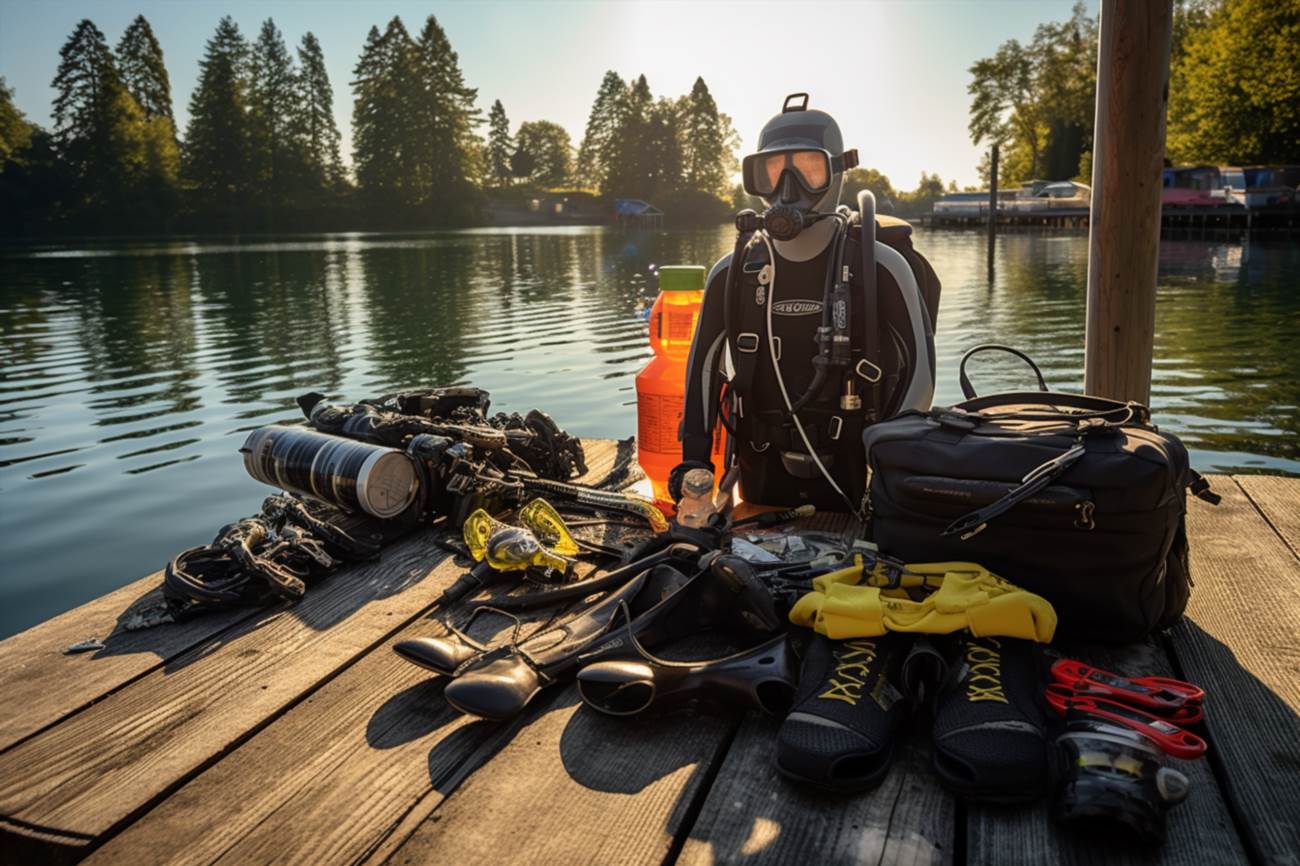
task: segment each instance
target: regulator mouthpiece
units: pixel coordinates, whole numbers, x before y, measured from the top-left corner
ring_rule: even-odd
[[[794,206],[778,204],[769,208],[763,215],[763,224],[769,236],[778,241],[791,241],[800,234],[804,227],[804,216],[802,211]]]

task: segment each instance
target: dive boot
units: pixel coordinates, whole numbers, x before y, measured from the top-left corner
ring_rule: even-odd
[[[1025,639],[962,636],[956,640],[957,650],[949,675],[938,696],[935,708],[933,766],[942,783],[953,792],[968,799],[1005,803],[1027,802],[1045,794],[1049,778],[1046,724],[1038,702],[1039,682],[1036,644]]]
[[[884,780],[892,761],[899,727],[907,714],[907,702],[900,688],[900,671],[911,637],[894,633],[878,637],[837,641],[815,634],[806,652],[800,674],[799,689],[792,709],[778,732],[777,770],[793,780],[836,792],[857,792],[875,787]]]
[[[674,662],[656,658],[646,653],[636,660],[608,660],[582,667],[577,676],[578,691],[587,705],[608,715],[629,716],[652,710],[662,710],[692,702],[719,707],[739,707],[757,709],[772,715],[781,715],[789,710],[795,691],[797,669],[785,635],[781,634],[758,646],[720,659],[691,662]]]
[[[542,687],[568,676],[581,667],[603,659],[637,657],[637,646],[657,646],[713,627],[745,633],[771,634],[782,626],[769,591],[742,560],[721,555],[689,580],[669,565],[657,566],[643,581],[634,581],[566,623],[485,655],[461,669],[458,677],[446,686],[444,694],[449,703],[464,713],[491,719],[507,719],[520,712]]]

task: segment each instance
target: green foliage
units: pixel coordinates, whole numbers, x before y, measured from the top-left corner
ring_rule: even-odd
[[[558,124],[548,121],[529,121],[521,124],[515,137],[517,162],[515,176],[524,178],[533,186],[545,189],[553,189],[568,186],[573,170],[573,150],[568,133]]]
[[[116,60],[122,79],[128,90],[143,110],[147,118],[163,117],[174,123],[170,79],[166,68],[162,50],[147,20],[143,15],[138,15],[126,29],[116,48]]]
[[[4,171],[8,162],[21,160],[31,144],[33,128],[13,102],[13,90],[6,85],[4,78],[0,76],[0,172]]]
[[[487,148],[487,176],[496,187],[505,187],[510,184],[512,175],[511,158],[515,146],[509,131],[509,122],[503,105],[499,99],[492,104],[488,117],[489,133]]]
[[[234,20],[227,15],[221,19],[212,38],[208,40],[200,68],[199,82],[191,98],[183,158],[184,175],[194,184],[201,199],[211,206],[236,207],[247,193],[250,181],[248,167],[249,151],[248,86],[247,75],[248,47]]]
[[[969,129],[973,143],[1001,144],[1000,177],[1007,182],[1026,181],[1042,176],[1055,180],[1067,179],[1077,174],[1082,153],[1091,148],[1097,45],[1097,23],[1079,2],[1066,22],[1040,24],[1028,46],[1013,39],[1002,44],[992,57],[979,60],[969,69],[972,79],[968,89],[971,99]],[[987,166],[981,166],[981,173],[987,182]]]
[[[1198,6],[1184,13],[1183,30],[1171,76],[1166,152],[1177,163],[1246,164],[1300,162],[1300,60],[1296,60],[1300,37],[1300,2],[1293,0],[1234,0],[1217,7]]]

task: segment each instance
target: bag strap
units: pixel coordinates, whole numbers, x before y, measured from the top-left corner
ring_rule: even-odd
[[[976,346],[968,350],[962,357],[959,364],[959,383],[964,396],[968,401],[978,397],[966,372],[966,365],[970,358],[979,353],[989,351],[998,351],[1011,354],[1023,360],[1033,371],[1037,379],[1041,391],[1046,392],[1050,391],[1039,368],[1027,354],[1009,346],[989,343]]]
[[[942,537],[958,534],[963,542],[984,530],[989,522],[1049,485],[1061,474],[1081,458],[1086,451],[1084,444],[1079,441],[1068,450],[1044,462],[1024,476],[1020,484],[992,503],[954,520],[941,532]]]

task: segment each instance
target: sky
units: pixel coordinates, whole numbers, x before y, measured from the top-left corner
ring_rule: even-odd
[[[350,149],[351,75],[369,28],[399,14],[413,34],[432,13],[445,29],[483,112],[500,98],[514,129],[521,121],[551,119],[567,129],[577,147],[601,78],[611,68],[627,79],[644,73],[655,96],[681,96],[702,75],[721,110],[731,115],[748,153],[764,121],[779,111],[786,93],[810,92],[811,106],[831,112],[841,125],[846,146],[858,148],[862,164],[883,171],[898,189],[914,189],[922,171],[974,185],[982,150],[971,143],[967,130],[969,66],[1009,38],[1029,39],[1038,23],[1068,19],[1073,0],[878,0],[867,2],[612,0],[601,2],[494,0],[425,3],[395,0],[0,0],[0,71],[28,119],[48,127],[59,49],[81,18],[90,17],[114,46],[135,14],[145,14],[162,46],[171,77],[177,120],[183,131],[203,49],[221,16],[231,14],[251,41],[266,17],[273,17],[292,49],[308,29],[320,39],[334,90],[335,113],[344,141],[345,160]],[[1086,0],[1094,14],[1098,0]]]

